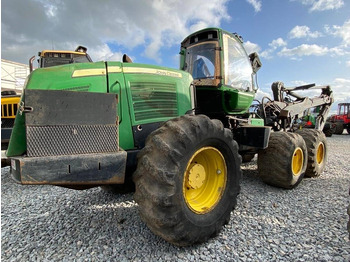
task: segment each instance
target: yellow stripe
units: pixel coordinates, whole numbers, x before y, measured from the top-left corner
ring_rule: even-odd
[[[108,73],[120,73],[122,72],[122,68],[119,66],[108,66]]]
[[[85,69],[75,70],[72,75],[73,78],[76,77],[96,76],[98,76],[106,75],[106,69],[102,68],[100,69]]]
[[[71,51],[61,50],[43,50],[41,53],[41,57],[43,57],[46,53],[50,53],[65,54],[69,54],[84,55],[85,57],[86,53],[82,52]]]
[[[180,73],[167,70],[158,69],[152,68],[131,67],[123,67],[123,72],[126,73],[137,73],[150,74],[154,74],[164,76],[168,76],[173,77],[182,78],[182,74]]]

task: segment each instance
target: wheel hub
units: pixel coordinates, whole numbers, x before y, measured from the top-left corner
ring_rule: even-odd
[[[318,164],[321,164],[323,162],[324,158],[324,144],[322,142],[318,145],[316,153],[316,160]]]
[[[211,211],[220,201],[226,186],[227,174],[227,169],[225,159],[219,150],[209,146],[201,148],[194,153],[188,163],[184,173],[183,190],[183,194],[184,200],[190,210],[197,214],[205,214]]]
[[[190,165],[188,184],[191,188],[196,189],[202,187],[206,178],[206,174],[205,169],[202,164],[195,163]]]
[[[300,175],[303,166],[304,160],[304,158],[302,149],[299,147],[297,148],[296,148],[293,154],[292,161],[292,171],[294,176],[296,176]]]

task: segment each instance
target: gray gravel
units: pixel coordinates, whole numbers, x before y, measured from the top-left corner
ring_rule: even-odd
[[[244,177],[237,207],[228,225],[224,227],[219,236],[203,244],[184,248],[175,247],[152,234],[140,220],[132,194],[122,195],[113,195],[103,192],[98,188],[82,191],[76,191],[58,187],[44,186],[22,186],[14,183],[9,177],[9,168],[1,168],[1,261],[350,261],[350,246],[346,225],[348,218],[346,211],[349,200],[348,192],[350,184],[349,164],[350,154],[350,136],[344,134],[328,138],[329,152],[328,166],[320,178],[306,179],[294,190],[284,190],[268,186],[262,183],[257,176],[256,159],[243,166]]]

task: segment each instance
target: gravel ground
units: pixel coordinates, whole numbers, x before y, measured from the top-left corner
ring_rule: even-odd
[[[184,248],[175,247],[152,234],[140,220],[132,194],[122,195],[113,195],[103,192],[98,188],[82,191],[77,191],[58,187],[44,186],[22,186],[14,183],[9,177],[9,168],[1,168],[1,261],[350,261],[350,246],[346,226],[348,219],[346,209],[350,198],[348,194],[350,182],[349,172],[350,146],[350,136],[344,134],[328,138],[329,154],[328,166],[320,178],[306,179],[294,190],[284,190],[268,186],[262,183],[257,176],[256,159],[242,167],[244,173],[241,192],[236,210],[231,217],[230,223],[224,227],[219,236],[203,244]]]

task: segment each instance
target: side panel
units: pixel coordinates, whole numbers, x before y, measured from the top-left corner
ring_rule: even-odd
[[[225,112],[228,114],[238,114],[242,113],[247,112],[254,98],[254,93],[250,92],[240,91],[236,89],[229,87],[220,87],[223,91],[223,97],[224,95],[223,101]]]
[[[122,64],[119,62],[107,62],[108,80],[108,88],[109,92],[118,95],[118,110],[119,132],[119,139],[120,147],[125,150],[134,149],[134,142],[132,132],[131,118],[130,114],[129,105],[126,88],[125,87],[125,82],[124,75],[122,71]]]

